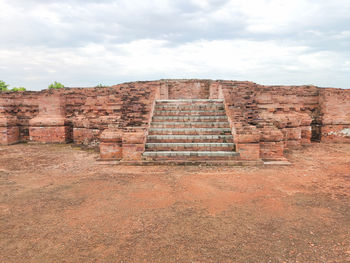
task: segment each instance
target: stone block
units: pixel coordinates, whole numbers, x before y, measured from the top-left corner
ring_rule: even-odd
[[[259,143],[240,143],[236,145],[237,153],[238,151],[242,160],[259,160],[260,158],[260,147]]]
[[[123,142],[123,160],[126,161],[134,161],[141,160],[143,152],[145,151],[145,144],[124,144]]]
[[[68,142],[70,138],[71,128],[67,126],[57,126],[55,127],[29,127],[30,141],[42,143],[66,143]]]
[[[234,138],[235,140],[235,142],[244,144],[247,143],[256,143],[260,141],[260,135],[257,133],[248,134],[250,133],[243,133],[245,134],[239,133],[241,134],[235,134]]]
[[[283,134],[284,138],[285,141],[292,140],[301,140],[301,128],[299,127],[294,127],[290,128],[284,128],[281,130]]]
[[[265,142],[278,142],[283,140],[283,133],[279,130],[277,129],[273,126],[269,127],[266,127],[260,130],[261,134],[260,139],[260,141]]]
[[[73,128],[73,142],[76,144],[88,145],[92,146],[96,146],[100,140],[99,139],[100,130],[98,129],[78,128]]]
[[[312,131],[312,130],[311,126],[302,126],[300,127],[301,131],[301,144],[307,144],[311,143]]]
[[[146,140],[146,135],[144,130],[140,130],[142,131],[127,131],[123,133],[123,144],[145,144]]]
[[[57,116],[52,117],[46,116],[39,116],[29,121],[29,135],[30,141],[36,142],[47,143],[66,143],[71,141],[72,137],[72,129],[66,122],[65,118]]]
[[[130,161],[141,160],[142,156],[142,154],[145,150],[146,138],[147,138],[146,134],[146,130],[143,128],[135,128],[129,127],[124,130],[123,137],[122,146],[123,144],[123,160],[128,161]]]
[[[285,151],[299,148],[301,145],[301,140],[286,140],[288,141],[284,141],[284,149]]]
[[[57,94],[44,94],[38,98],[39,110],[39,114],[34,118],[29,121],[29,137],[31,141],[43,143],[65,143],[71,141],[72,137],[72,127],[68,125],[65,115],[65,98]]]
[[[336,143],[350,143],[350,125],[326,125],[321,127],[321,141],[323,142]]]
[[[7,127],[0,127],[0,145],[9,145],[14,144],[19,142],[19,127],[17,126],[11,126]]]
[[[119,160],[123,158],[123,152],[122,141],[123,131],[119,129],[110,128],[105,130],[101,133],[100,140],[101,140],[100,147],[100,157],[103,159],[115,159]]]
[[[122,143],[123,137],[123,130],[115,128],[111,128],[105,130],[101,133],[100,138],[102,142],[120,143]]]
[[[38,116],[30,120],[29,125],[35,127],[59,127],[68,125],[64,116],[48,116],[44,115],[46,116]]]
[[[101,142],[99,146],[100,148],[100,158],[103,159],[113,159],[118,160],[122,159],[123,154],[122,151],[122,145],[119,143],[105,142]]]
[[[221,86],[219,83],[211,83],[209,89],[209,99],[219,99],[220,93],[219,95]]]
[[[176,80],[169,82],[165,82],[168,87],[168,98],[171,99],[208,99],[210,95],[210,91],[209,89],[210,85],[210,81],[202,81],[200,82],[192,80]]]
[[[284,142],[282,141],[278,142],[260,142],[260,158],[264,160],[279,160],[284,159]]]
[[[0,145],[8,145],[18,143],[20,140],[20,133],[19,128],[17,125],[17,118],[10,116],[3,116],[1,117],[0,118]]]

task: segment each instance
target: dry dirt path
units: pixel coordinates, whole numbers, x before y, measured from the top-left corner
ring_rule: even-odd
[[[291,153],[288,157],[294,164],[289,167],[175,167],[165,166],[145,167],[103,166],[96,161],[96,153],[84,151],[67,145],[19,145],[0,147],[0,262],[205,262],[350,262],[350,144],[315,144]]]

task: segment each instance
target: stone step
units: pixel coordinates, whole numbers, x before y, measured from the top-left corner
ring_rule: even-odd
[[[170,106],[182,107],[195,106],[207,108],[208,107],[214,107],[223,106],[223,102],[210,102],[206,103],[202,102],[194,102],[189,101],[185,102],[156,102],[155,106],[157,107]]]
[[[238,159],[240,155],[238,152],[228,151],[147,151],[143,153],[143,159],[146,160],[184,160],[188,161],[211,160],[211,161],[218,160],[233,160]]]
[[[210,122],[217,121],[227,121],[227,119],[226,115],[222,115],[224,116],[153,116],[153,122],[172,121],[185,121],[183,122],[190,121],[194,121],[201,122],[212,121]]]
[[[178,99],[176,100],[157,100],[156,103],[158,105],[173,104],[177,105],[182,104],[203,104],[203,105],[219,103],[223,104],[223,100],[221,99]]]
[[[149,131],[149,135],[230,135],[231,133],[231,129],[229,128],[150,128]]]
[[[193,142],[201,143],[199,142],[206,143],[233,143],[233,139],[232,135],[149,135],[147,139],[148,143],[159,143],[185,142],[187,143]]]
[[[230,126],[228,122],[152,122],[151,125],[152,128],[230,128]]]
[[[161,111],[156,111],[154,112],[154,116],[226,116],[224,110],[193,110],[189,111],[179,110],[172,111],[168,110],[163,110]]]
[[[214,103],[212,104],[192,104],[188,105],[174,104],[175,105],[170,104],[166,104],[160,105],[156,104],[155,109],[156,111],[161,110],[224,110],[224,104],[220,103]]]
[[[99,161],[99,164],[104,166],[109,165],[138,166],[142,165],[143,166],[175,166],[173,165],[182,166],[199,166],[216,167],[220,166],[220,167],[253,166],[255,167],[265,165],[264,161],[258,160],[242,160],[238,157],[194,157],[166,158],[166,159],[158,157],[145,157],[141,160],[133,161],[117,161],[111,160],[103,161]]]
[[[236,156],[240,154],[238,152],[226,151],[157,151],[148,152],[146,151],[142,154],[145,156]]]
[[[156,101],[155,109],[146,145],[146,150],[143,155],[144,161],[175,162],[182,162],[186,163],[207,161],[211,162],[220,161],[236,161],[239,157],[239,153],[235,152],[235,146],[229,123],[225,111],[223,100],[185,99],[181,100],[162,100]]]
[[[234,151],[235,146],[234,143],[148,143],[147,141],[146,146],[146,150],[149,151]]]

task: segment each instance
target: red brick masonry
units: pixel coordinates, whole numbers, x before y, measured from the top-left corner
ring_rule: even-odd
[[[223,99],[237,150],[242,160],[281,160],[286,150],[314,141],[335,142],[350,142],[350,90],[327,88],[321,88],[314,86],[263,86],[252,82],[197,80],[163,80],[159,81],[127,83],[105,88],[68,88],[57,90],[46,90],[38,92],[0,92],[0,146],[25,141],[34,141],[44,143],[65,143],[70,142],[92,146],[100,146],[101,157],[107,159],[140,160],[144,150],[149,127],[152,118],[155,99],[186,99],[190,98],[205,99]]]

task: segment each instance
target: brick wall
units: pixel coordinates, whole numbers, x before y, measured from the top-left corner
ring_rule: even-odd
[[[332,89],[326,88],[328,89],[320,89],[320,119],[321,127],[320,131],[321,135],[321,140],[324,142],[350,142],[350,90]]]
[[[200,80],[202,81],[194,80],[168,80],[170,81],[165,80],[165,85],[167,86],[168,92],[168,99],[209,99],[210,93],[210,87],[211,81],[207,80]]]
[[[64,132],[70,132],[73,143],[95,146],[99,145],[101,133],[108,128],[116,129],[126,135],[131,128],[138,130],[132,132],[138,139],[140,133],[147,134],[148,126],[152,117],[152,112],[155,99],[170,99],[191,98],[210,99],[224,98],[226,111],[229,118],[237,149],[246,154],[243,158],[252,159],[260,157],[266,159],[274,159],[283,158],[283,151],[295,147],[308,143],[312,140],[321,140],[327,142],[348,142],[350,138],[350,90],[332,89],[324,89],[313,86],[265,86],[245,81],[174,80],[163,80],[161,81],[127,83],[105,88],[80,88],[53,90],[47,90],[39,92],[1,92],[0,97],[0,117],[3,121],[2,127],[10,127],[2,130],[5,137],[11,129],[15,137],[18,126],[19,140],[24,141],[29,140],[29,131],[30,121],[36,118],[45,111],[45,104],[50,104],[50,97],[60,96],[64,101],[62,106],[65,125],[70,128]]]
[[[260,157],[264,159],[282,159],[285,150],[310,142],[312,135],[313,125],[319,124],[319,89],[314,86],[301,86],[297,87],[289,86],[266,86],[260,85],[250,82],[222,82],[222,87],[227,108],[227,113],[234,127],[236,140],[239,149],[239,143],[243,147],[253,143],[259,143],[259,147]]]
[[[0,116],[9,116],[16,117],[16,124],[19,129],[19,141],[27,141],[29,138],[29,121],[37,115],[39,111],[39,105],[37,99],[40,93],[41,92],[0,92]]]
[[[115,86],[106,88],[78,89],[67,90],[65,94],[66,98],[66,118],[71,122],[74,129],[74,141],[78,143],[89,144],[98,144],[100,133],[109,127],[124,129],[127,127],[147,127],[151,119],[152,103],[156,97],[159,84],[158,83],[135,83]]]

